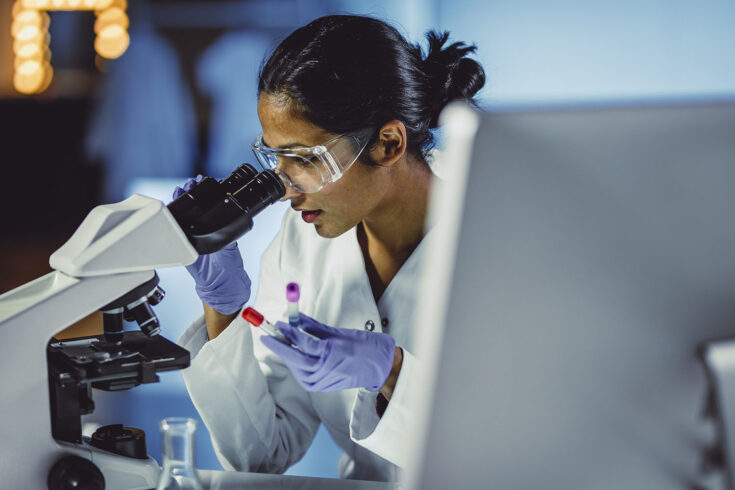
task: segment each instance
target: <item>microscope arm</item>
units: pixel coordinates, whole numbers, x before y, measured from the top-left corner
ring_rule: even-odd
[[[3,415],[0,425],[0,473],[7,488],[46,488],[46,476],[49,469],[58,457],[62,446],[52,438],[47,359],[47,343],[55,333],[97,310],[109,301],[151,278],[155,272],[149,270],[81,278],[76,278],[59,271],[55,271],[0,296],[0,359],[4,370],[3,395],[0,399],[0,411]],[[87,459],[93,460],[90,450],[78,448],[74,452],[86,452]]]

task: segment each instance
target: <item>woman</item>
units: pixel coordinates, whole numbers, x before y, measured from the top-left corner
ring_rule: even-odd
[[[411,389],[418,362],[411,353],[414,340],[412,321],[417,275],[427,232],[424,227],[432,175],[428,162],[439,112],[451,99],[471,99],[485,82],[481,65],[465,56],[476,49],[458,42],[444,47],[449,34],[428,33],[429,49],[425,59],[419,47],[408,43],[395,29],[376,19],[356,16],[327,16],[314,21],[289,35],[262,66],[259,79],[258,112],[263,131],[252,147],[261,164],[275,168],[288,187],[285,199],[292,201],[280,231],[263,256],[260,285],[254,307],[272,321],[285,319],[285,284],[294,281],[301,285],[301,327],[317,340],[283,322],[276,324],[297,349],[266,336],[259,337],[237,314],[249,297],[249,282],[235,245],[201,258],[189,268],[205,308],[204,321],[194,322],[179,342],[192,352],[192,365],[183,373],[191,396],[209,430],[223,467],[246,471],[282,472],[302,457],[322,422],[345,453],[340,461],[340,477],[394,481],[406,455],[406,428],[412,417]]]

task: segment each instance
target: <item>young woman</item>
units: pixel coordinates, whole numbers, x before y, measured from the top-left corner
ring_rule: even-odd
[[[413,310],[422,251],[431,233],[424,226],[431,182],[430,153],[439,112],[453,99],[471,100],[484,83],[484,69],[466,55],[476,49],[459,42],[445,46],[449,34],[428,33],[427,55],[384,22],[361,16],[326,16],[294,31],[278,46],[260,70],[258,111],[263,133],[251,146],[261,165],[275,169],[284,181],[293,210],[286,213],[281,230],[262,257],[261,283],[254,305],[270,321],[285,320],[285,286],[290,282],[300,283],[301,327],[314,338],[283,322],[276,324],[296,348],[257,333],[237,315],[250,296],[249,281],[235,245],[201,258],[189,268],[206,313],[187,330],[179,342],[192,352],[192,366],[184,372],[188,390],[209,431],[223,467],[245,471],[282,472],[303,457],[321,422],[344,452],[339,468],[340,477],[394,481],[406,455],[406,429],[412,417],[412,379],[421,362],[414,357]]]

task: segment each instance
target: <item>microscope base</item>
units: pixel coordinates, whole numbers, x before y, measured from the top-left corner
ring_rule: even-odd
[[[161,469],[157,462],[153,458],[141,459],[130,458],[105,451],[91,446],[86,441],[81,444],[72,444],[64,442],[58,442],[65,455],[76,455],[91,461],[103,474],[105,481],[105,490],[141,490],[155,488]]]

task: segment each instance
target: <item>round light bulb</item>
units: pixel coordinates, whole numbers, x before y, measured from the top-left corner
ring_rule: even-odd
[[[111,7],[99,13],[94,25],[94,31],[97,35],[107,26],[115,24],[127,29],[129,25],[129,19],[126,13],[118,7]]]
[[[36,38],[40,38],[41,34],[39,26],[33,25],[26,25],[19,29],[14,38],[21,41],[29,41]]]
[[[16,54],[14,61],[14,65],[16,69],[25,61],[34,60],[41,62],[48,62],[50,59],[50,52],[47,48],[34,44],[29,44],[23,46]]]
[[[20,64],[16,70],[14,76],[14,87],[20,92],[26,94],[36,93],[43,82],[45,75],[42,64],[36,60],[29,60]]]
[[[41,25],[42,21],[41,14],[36,10],[20,10],[14,18],[13,25]]]
[[[56,9],[60,9],[64,7],[65,4],[64,0],[52,0],[52,7]]]
[[[105,39],[116,39],[121,38],[126,31],[124,27],[116,24],[112,24],[107,26],[101,30],[98,36]]]
[[[26,43],[19,46],[18,50],[15,54],[18,59],[29,59],[33,58],[35,59],[42,56],[42,52],[41,47],[38,43]]]
[[[20,64],[17,70],[20,75],[27,76],[37,73],[36,72],[41,70],[42,66],[41,62],[37,60],[27,60]]]
[[[49,47],[50,37],[47,31],[42,36],[40,32],[38,36],[31,39],[26,40],[16,39],[13,43],[13,51],[16,55],[25,45],[30,44],[37,44],[42,47],[45,48]]]
[[[11,29],[11,36],[17,39],[21,32],[25,29],[31,27],[38,29],[39,31],[43,29],[43,20],[40,14],[35,11],[24,11],[12,22]],[[29,15],[23,15],[25,14],[31,14]]]
[[[113,59],[118,57],[124,53],[128,46],[130,41],[128,32],[119,25],[114,24],[106,27],[100,31],[95,40],[95,49],[98,54],[104,58]]]
[[[13,8],[13,13],[16,14],[17,10],[26,9],[31,9],[31,10],[39,8],[38,0],[23,0],[21,1],[17,1]]]

